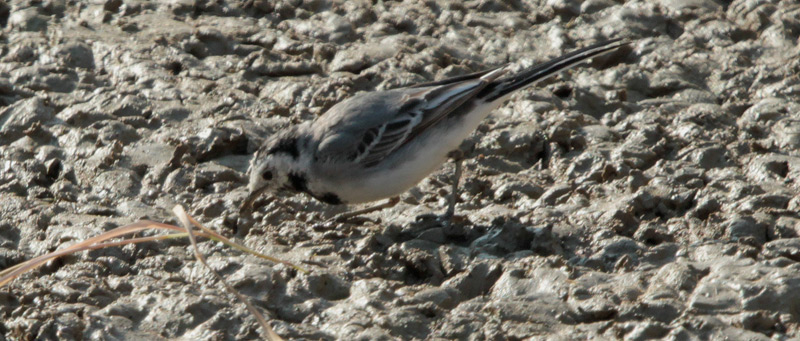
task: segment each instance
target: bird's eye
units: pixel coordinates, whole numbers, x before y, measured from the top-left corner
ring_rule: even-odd
[[[266,181],[272,180],[273,176],[273,175],[271,171],[266,171],[261,174],[262,179]]]

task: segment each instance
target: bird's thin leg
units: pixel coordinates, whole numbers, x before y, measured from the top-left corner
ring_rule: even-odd
[[[450,223],[455,215],[455,210],[456,200],[458,196],[460,177],[461,177],[462,169],[463,153],[459,150],[450,153],[449,155],[454,161],[455,168],[451,184],[452,186],[449,198],[447,210],[443,216],[445,223]]]
[[[362,209],[352,211],[339,214],[335,216],[328,221],[332,222],[344,222],[354,217],[393,207],[399,202],[400,198],[398,197],[391,197],[386,202],[376,205],[372,206]]]

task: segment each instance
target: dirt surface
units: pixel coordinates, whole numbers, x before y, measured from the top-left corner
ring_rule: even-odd
[[[800,336],[800,46],[800,5],[794,1],[741,1],[681,0],[635,1],[588,0],[391,2],[299,0],[270,1],[0,0],[0,269],[142,218],[174,223],[169,210],[178,203],[206,224],[260,251],[307,264],[309,275],[208,242],[200,243],[211,264],[268,314],[276,331],[286,339],[572,339],[723,338],[757,340]],[[403,196],[400,205],[362,221],[328,228],[312,226],[347,208],[324,205],[301,195],[261,201],[252,217],[239,216],[250,155],[264,137],[287,125],[314,119],[335,103],[358,92],[385,89],[477,71],[510,62],[517,70],[590,43],[617,37],[632,39],[630,47],[563,73],[517,95],[495,112],[463,146],[468,153],[457,211],[462,221],[445,228],[430,216],[444,212],[452,167],[450,163]],[[82,253],[50,263],[0,290],[0,339],[252,339],[260,336],[255,319],[192,258],[187,241],[176,240]]]

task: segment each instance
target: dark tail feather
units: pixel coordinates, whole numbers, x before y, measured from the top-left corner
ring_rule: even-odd
[[[481,91],[477,97],[490,102],[529,85],[588,59],[608,52],[630,43],[620,38],[603,42],[574,51],[544,63],[535,66],[510,77],[498,80]]]

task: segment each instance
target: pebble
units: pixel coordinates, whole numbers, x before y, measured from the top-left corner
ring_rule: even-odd
[[[179,203],[205,224],[262,252],[289,260],[311,271],[306,273],[201,240],[211,265],[269,315],[272,327],[285,339],[523,339],[545,335],[555,339],[788,339],[797,338],[798,226],[798,126],[797,38],[790,28],[800,26],[795,2],[680,0],[625,3],[605,0],[548,2],[538,10],[503,1],[380,2],[340,1],[93,1],[87,2],[0,0],[0,181],[0,261],[5,267],[140,219],[175,223],[169,209]],[[443,167],[394,207],[363,220],[326,227],[308,227],[350,208],[326,206],[302,194],[263,198],[251,218],[238,213],[251,156],[264,139],[287,125],[316,119],[337,102],[361,92],[459,76],[506,64],[516,71],[578,47],[615,36],[631,39],[629,46],[561,73],[517,94],[495,111],[463,145],[467,154],[456,218],[450,226],[420,216],[443,209],[452,166]],[[0,294],[1,338],[59,339],[102,338],[148,339],[153,329],[166,339],[195,338],[262,339],[252,315],[221,291],[186,249],[186,241],[174,239],[88,252],[57,261],[11,283]]]

